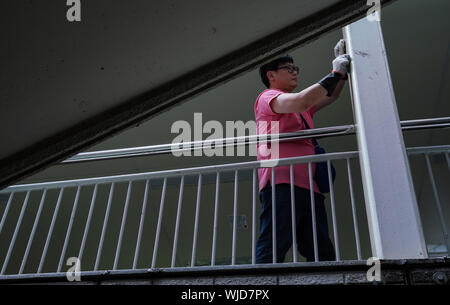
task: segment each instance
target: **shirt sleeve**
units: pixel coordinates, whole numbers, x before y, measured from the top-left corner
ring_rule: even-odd
[[[269,90],[265,92],[259,97],[257,108],[257,110],[261,115],[270,116],[276,116],[280,114],[273,112],[270,103],[277,97],[282,94],[283,94],[283,92],[276,90]]]

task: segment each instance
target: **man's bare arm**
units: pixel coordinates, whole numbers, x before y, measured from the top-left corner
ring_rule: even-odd
[[[322,108],[337,99],[344,83],[342,79],[348,73],[350,58],[348,55],[344,54],[337,57],[333,60],[333,68],[332,72],[315,84],[305,89],[298,93],[285,93],[278,96],[271,104],[272,110],[276,113],[282,114],[287,113],[304,112],[316,104],[321,103],[320,108]]]
[[[287,113],[304,112],[321,101],[326,97],[327,91],[325,88],[318,84],[314,84],[298,93],[286,93],[279,95],[271,104],[273,112],[280,114]]]

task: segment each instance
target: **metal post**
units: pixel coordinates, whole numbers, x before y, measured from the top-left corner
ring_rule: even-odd
[[[294,180],[293,166],[291,163],[290,168],[290,173],[291,193],[291,211],[292,231],[292,242],[293,262],[297,264],[297,245],[296,228],[297,230],[296,223],[296,217],[295,200],[294,185],[295,187]]]
[[[113,182],[111,185],[110,190],[107,207],[105,214],[105,216],[102,231],[99,245],[96,258],[95,266],[94,271],[98,270],[99,262],[100,262],[101,254],[103,247],[104,240],[106,232],[106,229],[108,222],[110,211],[111,204],[113,196],[115,183]]]
[[[331,164],[330,160],[327,160],[327,168],[329,181],[330,191],[330,195],[332,214],[333,227],[336,257],[336,261],[340,261],[340,254],[338,237],[337,226],[336,216],[335,207],[334,191],[333,186],[331,170]]]
[[[252,264],[256,264],[256,183],[257,185],[256,178],[256,173],[257,169],[255,168],[251,171],[253,172],[252,187]]]
[[[26,193],[26,197],[23,204],[19,218],[17,223],[15,229],[12,240],[8,249],[7,255],[3,264],[2,269],[0,273],[2,275],[4,275],[11,255],[12,250],[13,250],[18,233],[26,210],[30,194],[30,190]]]
[[[438,193],[433,173],[429,156],[429,154],[425,154],[425,158],[428,172],[430,179],[431,184],[433,193],[435,200],[436,206],[438,213],[442,229],[444,243],[445,243],[447,250],[447,252],[450,252],[450,242],[448,238],[448,232],[445,221],[444,215]]]
[[[181,179],[178,204],[176,222],[174,239],[173,244],[171,267],[175,267],[176,259],[176,255],[178,242],[179,228],[180,219],[181,215],[182,201],[184,186],[184,174],[183,176],[182,174]]]
[[[9,209],[11,205],[12,200],[14,196],[14,192],[11,192],[9,197],[7,205],[2,217],[2,219],[0,223],[0,233],[1,233],[8,214]]]
[[[156,234],[152,259],[152,261],[151,268],[155,268],[156,262],[157,253],[159,245],[159,240],[161,227],[163,214],[164,207],[165,197],[167,182],[167,178],[164,178],[163,186],[161,196],[160,206]]]
[[[364,192],[373,256],[384,259],[427,258],[427,253],[407,156],[400,124],[380,23],[364,18],[344,28],[347,52],[352,57],[351,72],[351,87],[355,120],[357,127],[357,135]]]
[[[197,197],[196,208],[195,220],[194,229],[193,245],[191,261],[191,267],[195,267],[196,254],[197,242],[198,230],[199,220],[200,202],[201,192],[202,178],[202,174],[199,174],[198,183]]]
[[[310,191],[311,211],[312,218],[313,234],[314,254],[315,262],[319,261],[318,249],[317,236],[316,215],[315,210],[315,205],[314,186],[313,181],[312,166],[311,162],[308,162],[309,181],[310,185]]]
[[[45,188],[42,195],[37,214],[36,215],[35,221],[33,225],[32,231],[29,238],[25,254],[24,255],[21,266],[18,274],[22,274],[28,257],[31,246],[33,241],[37,226],[39,222],[40,217],[45,199],[46,198],[47,188]]]
[[[81,186],[78,186],[71,215],[70,218],[68,229],[66,233],[66,235],[63,248],[58,266],[57,272],[60,272],[62,267],[63,262],[67,248],[69,239],[71,232],[74,220],[80,193]]]
[[[235,170],[235,174],[234,193],[234,201],[233,220],[233,224],[232,243],[232,265],[235,265],[236,244],[236,240],[237,222],[237,209],[238,189],[238,170]]]
[[[214,266],[215,264],[216,242],[217,238],[218,218],[218,208],[219,194],[220,176],[220,172],[217,172],[216,179],[216,183],[215,204],[214,216],[213,237],[212,248],[211,261],[211,265]]]
[[[349,187],[350,195],[352,211],[353,220],[355,236],[356,245],[357,253],[357,259],[361,261],[361,250],[360,246],[359,229],[355,204],[353,186],[352,180],[351,169],[350,161],[351,160],[347,159],[347,168]]]
[[[273,264],[277,263],[277,252],[276,225],[277,225],[276,220],[276,188],[275,171],[275,167],[271,167],[271,182],[272,182],[271,186],[272,194],[271,192],[272,206],[272,249],[273,261],[272,259]]]
[[[450,159],[447,152],[446,151],[445,156],[447,163],[449,171],[450,171]]]
[[[114,264],[113,269],[114,270],[118,269],[117,268],[120,255],[122,242],[126,221],[129,203],[130,196],[131,192],[132,181],[130,181],[128,185],[128,187],[124,209],[119,236],[118,243],[116,251]]]
[[[85,226],[85,228],[79,252],[78,259],[81,263],[83,255],[89,230],[93,212],[95,204],[98,186],[98,184],[95,184],[92,197],[89,211]]]
[[[142,205],[141,215],[138,236],[135,253],[133,265],[133,269],[136,269],[138,260],[140,247],[144,222],[147,204],[148,198],[148,196],[149,180],[147,179],[146,181],[144,197]]]
[[[58,213],[60,205],[64,191],[64,187],[63,186],[60,190],[55,209],[53,215],[50,227],[48,232],[46,241],[43,252],[38,269],[37,273],[41,273],[44,263],[48,249],[51,238]]]

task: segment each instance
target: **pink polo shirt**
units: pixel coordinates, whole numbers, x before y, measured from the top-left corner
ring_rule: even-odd
[[[258,134],[270,134],[273,128],[270,121],[279,121],[279,133],[284,133],[297,131],[303,129],[307,129],[298,113],[278,114],[272,111],[270,104],[276,97],[285,92],[275,89],[267,89],[262,92],[256,100],[254,108]],[[311,139],[298,140],[279,142],[279,159],[299,156],[314,155],[315,151]],[[294,185],[310,190],[308,167],[308,163],[303,164],[298,164],[294,165]],[[290,184],[290,166],[280,166],[275,168],[275,184],[286,183]],[[265,186],[269,180],[272,184],[271,177],[271,168],[258,168],[259,186],[260,192]],[[314,129],[313,118],[316,106],[312,106],[309,110],[301,113],[310,127]],[[265,156],[264,150],[260,150],[260,143],[257,146],[257,160],[264,160],[271,159],[271,155]],[[314,189],[315,192],[320,193],[315,181],[313,179]],[[313,176],[315,171],[315,163],[312,163],[312,170]],[[266,124],[261,124],[262,121],[266,121]]]

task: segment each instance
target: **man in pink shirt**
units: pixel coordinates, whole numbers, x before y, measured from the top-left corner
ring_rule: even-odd
[[[340,40],[336,46],[332,72],[317,83],[297,93],[292,93],[297,86],[299,68],[294,63],[292,57],[288,55],[282,56],[260,67],[261,80],[268,89],[264,90],[258,97],[255,103],[255,112],[258,134],[283,133],[297,131],[306,128],[303,118],[310,128],[314,128],[313,119],[314,114],[337,99],[345,83],[349,67],[350,57],[344,53],[345,47],[345,40]],[[295,164],[294,169],[294,182],[296,231],[298,250],[308,261],[315,261],[314,249],[308,164]],[[276,235],[276,262],[283,262],[285,255],[292,244],[292,236],[290,170],[289,166],[275,167]],[[256,263],[273,263],[272,238],[272,187],[271,168],[259,168],[258,172],[259,180],[259,196],[262,206],[262,211],[260,217],[260,234],[256,247]],[[324,197],[320,192],[315,181],[313,181],[316,221],[318,254],[319,260],[326,261],[335,260],[335,253],[333,245],[329,237],[327,219],[324,203]],[[277,156],[266,155],[268,149],[261,149],[265,146],[258,144],[258,160],[285,158],[315,154],[315,149],[311,139],[279,142]],[[277,124],[270,124],[274,121],[278,123],[278,130],[274,129]],[[312,168],[312,173],[316,172],[314,162]]]

